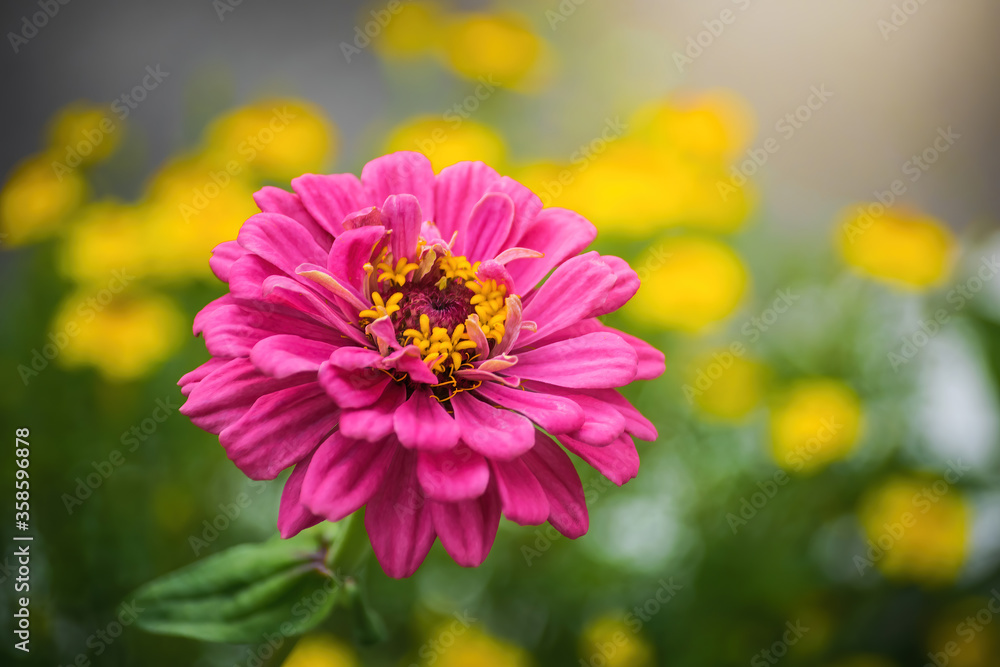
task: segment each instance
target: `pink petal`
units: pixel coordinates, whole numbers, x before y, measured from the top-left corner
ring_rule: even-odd
[[[559,436],[558,440],[570,451],[577,455],[611,481],[617,485],[621,486],[636,476],[639,468],[639,457],[632,438],[623,433],[618,439],[606,446],[592,446],[568,436]]]
[[[456,254],[462,254],[465,246],[469,219],[473,208],[491,186],[500,179],[496,171],[482,162],[461,162],[441,169],[436,179],[435,188],[436,215],[434,219],[444,240],[449,241],[454,233],[459,232],[454,249]]]
[[[403,446],[414,449],[436,451],[451,449],[457,445],[459,438],[459,427],[456,421],[429,392],[417,388],[410,397],[393,415],[393,423],[398,438]]]
[[[615,275],[595,251],[574,257],[559,266],[523,307],[522,315],[523,319],[537,322],[537,330],[521,332],[518,339],[518,347],[540,340],[553,333],[584,320],[606,300],[608,292],[615,284]]]
[[[188,396],[199,383],[209,375],[229,363],[230,359],[218,357],[213,357],[207,361],[181,377],[178,382],[182,395]]]
[[[537,478],[545,492],[549,503],[549,521],[561,534],[574,539],[586,533],[589,527],[589,519],[582,484],[572,462],[559,446],[543,433],[537,432],[535,446],[521,458],[532,473]]]
[[[381,215],[380,209],[376,206],[370,206],[349,214],[344,219],[342,224],[345,231],[349,231],[355,229],[366,226],[382,226]]]
[[[368,503],[365,514],[365,524],[376,558],[388,576],[395,578],[409,577],[416,571],[425,558],[435,538],[432,514],[420,488],[416,475],[416,453],[401,450],[397,452],[383,479],[381,488]]]
[[[639,288],[640,282],[638,276],[625,260],[615,256],[600,256],[600,261],[607,265],[616,278],[613,288],[607,292],[605,301],[596,308],[589,316],[595,317],[616,311],[632,298]]]
[[[409,345],[388,355],[384,360],[384,366],[406,373],[411,381],[426,384],[436,384],[438,379],[422,359],[418,348],[414,345]]]
[[[272,377],[281,378],[304,372],[317,372],[321,364],[328,359],[338,347],[327,343],[289,334],[269,336],[255,344],[250,354],[250,359],[259,370]]]
[[[309,232],[292,219],[280,214],[260,213],[249,218],[240,229],[237,240],[243,248],[268,262],[290,276],[294,276],[297,267],[304,262],[325,264],[327,252],[317,244]]]
[[[237,241],[234,240],[221,243],[213,248],[211,257],[209,260],[210,267],[216,277],[223,282],[229,282],[230,269],[235,261],[246,254],[246,250],[239,245]]]
[[[491,460],[490,464],[500,497],[503,514],[506,518],[520,525],[538,525],[546,521],[551,510],[545,491],[535,476],[521,459],[514,459],[510,461],[501,461]]]
[[[417,474],[422,488],[428,498],[442,501],[455,502],[479,497],[485,492],[490,478],[489,467],[485,458],[463,445],[450,450],[438,452],[422,451],[418,454]]]
[[[326,265],[330,273],[360,292],[363,288],[365,276],[364,264],[370,261],[376,246],[385,234],[385,228],[377,225],[360,227],[343,232],[333,243]]]
[[[301,501],[301,487],[313,454],[310,454],[297,464],[286,482],[281,495],[277,525],[282,538],[287,539],[312,526],[322,521],[322,517],[314,515]]]
[[[472,449],[492,459],[509,460],[515,458],[530,449],[534,444],[534,428],[530,420],[514,412],[496,408],[471,396],[468,392],[461,392],[452,397],[451,404],[460,430],[461,438]]]
[[[665,370],[665,358],[663,353],[648,343],[634,336],[609,327],[603,327],[604,331],[614,333],[631,345],[638,355],[638,368],[635,380],[642,380],[653,379],[662,375]]]
[[[331,307],[329,298],[323,298],[314,290],[305,286],[293,279],[283,276],[271,276],[266,278],[262,286],[262,297],[266,302],[285,307],[291,312],[295,312],[310,319],[314,322],[326,325],[337,332],[340,337],[336,342],[344,344],[351,340],[357,345],[368,345],[369,341],[359,329],[343,317],[343,308],[338,312]]]
[[[652,441],[658,438],[657,428],[645,417],[623,396],[616,389],[591,389],[571,390],[535,381],[526,381],[524,387],[545,394],[555,394],[561,396],[574,396],[582,394],[589,396],[617,410],[625,420],[625,431],[634,437],[644,440]]]
[[[511,198],[503,193],[495,192],[484,195],[471,211],[463,253],[472,262],[493,258],[499,253],[510,231],[514,216],[514,204]]]
[[[293,219],[305,228],[319,245],[323,248],[329,248],[333,238],[330,232],[322,227],[304,206],[302,201],[298,195],[273,186],[265,186],[253,195],[255,202],[261,211],[267,213],[277,213]]]
[[[327,232],[336,237],[343,231],[342,222],[348,214],[364,207],[374,205],[383,200],[376,201],[367,197],[358,178],[352,174],[336,174],[326,175],[306,174],[292,179],[291,184],[306,209],[312,216]]]
[[[307,377],[293,377],[282,379],[271,378],[260,373],[247,358],[236,358],[215,368],[192,388],[184,405],[178,411],[191,419],[196,426],[211,433],[218,434],[229,425],[239,420],[260,396],[307,382]]]
[[[382,439],[392,433],[394,412],[403,404],[406,392],[402,385],[394,383],[388,383],[381,396],[368,408],[343,410],[340,421],[340,432],[349,438],[366,440],[372,442]]]
[[[339,411],[317,383],[312,382],[266,394],[257,399],[245,415],[222,431],[219,438],[229,457],[251,479],[273,479],[284,469],[299,461],[316,447],[319,442],[337,426]]]
[[[325,440],[315,452],[302,486],[302,497],[309,510],[331,521],[338,521],[351,514],[367,502],[378,490],[385,476],[397,447],[394,443],[388,440],[373,443],[366,441],[349,439],[338,431]]]
[[[585,419],[584,412],[578,404],[572,400],[560,396],[506,387],[495,383],[484,383],[474,392],[503,407],[520,412],[550,433],[566,433],[575,431],[582,427]]]
[[[634,378],[637,367],[637,355],[631,346],[615,334],[603,332],[588,334],[574,338],[549,344],[539,348],[525,351],[518,351],[518,364],[512,369],[521,379],[538,380],[563,387],[580,388],[606,388],[626,385]]]
[[[625,417],[611,404],[583,394],[576,394],[569,397],[582,408],[586,417],[584,423],[579,430],[569,433],[573,438],[587,444],[595,446],[604,446],[613,442],[624,433],[626,425]]]
[[[431,510],[435,529],[447,553],[460,565],[466,567],[474,567],[480,565],[488,555],[495,539],[501,513],[500,500],[496,489],[493,485],[481,497],[457,502],[447,502],[431,501]]]
[[[513,247],[543,208],[542,200],[528,188],[517,181],[505,176],[490,186],[488,191],[505,193],[511,198],[515,206],[515,215],[508,236],[503,244],[504,248]]]
[[[415,260],[417,256],[416,248],[422,221],[422,216],[420,204],[415,196],[411,194],[389,195],[382,208],[382,216],[385,227],[391,232],[389,239],[391,251],[396,262],[403,258]]]
[[[388,375],[381,371],[371,368],[351,370],[342,368],[327,361],[321,365],[318,374],[318,381],[337,405],[343,408],[364,408],[372,405],[381,396],[387,385],[391,380]]]
[[[424,219],[436,220],[435,213],[434,188],[435,178],[429,159],[420,153],[402,151],[379,157],[363,166],[361,179],[366,196],[373,205],[380,206],[390,195],[409,194],[417,197]]]
[[[509,263],[507,267],[519,287],[522,298],[527,296],[537,283],[554,268],[569,258],[576,255],[596,238],[596,228],[587,220],[575,212],[556,207],[544,208],[528,226],[521,238],[517,240],[515,245],[540,251],[546,255],[540,259],[518,259]]]

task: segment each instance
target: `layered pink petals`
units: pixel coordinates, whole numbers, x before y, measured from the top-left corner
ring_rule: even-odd
[[[187,401],[181,410],[200,428],[217,434],[229,457],[252,479],[271,479],[293,465],[279,504],[278,529],[286,538],[322,520],[338,521],[365,506],[365,524],[377,559],[390,577],[407,577],[415,572],[438,536],[446,552],[461,566],[479,566],[493,547],[501,514],[522,526],[548,522],[571,539],[586,533],[589,522],[582,484],[567,450],[620,486],[637,475],[639,458],[632,438],[656,439],[656,428],[615,389],[638,379],[653,379],[663,372],[664,356],[649,344],[602,324],[597,318],[617,310],[634,295],[640,280],[623,259],[584,251],[597,234],[592,224],[571,210],[545,207],[531,190],[480,162],[457,163],[435,175],[426,156],[401,151],[369,162],[360,174],[305,175],[292,180],[292,192],[267,186],[254,195],[261,212],[247,219],[236,240],[217,245],[209,262],[214,274],[229,285],[229,294],[207,305],[193,323],[213,358],[179,380]],[[442,339],[405,331],[427,312],[448,323],[444,335],[460,337],[456,322],[464,322],[464,345],[435,357]],[[466,257],[483,292],[464,312],[453,300],[468,276],[452,265],[440,283],[447,255]],[[401,295],[383,287],[433,277]],[[506,306],[501,337],[493,333],[500,307]],[[385,277],[374,265],[391,255],[391,269]],[[400,258],[417,265],[393,275]],[[488,303],[477,315],[473,303]]]
[[[310,511],[331,521],[337,521],[351,514],[367,502],[379,489],[397,448],[391,440],[385,440],[374,443],[349,438],[340,433],[334,433],[321,444],[314,454],[302,485],[301,498]]]
[[[424,496],[417,480],[416,464],[417,454],[404,450],[396,453],[379,489],[366,506],[365,525],[375,554],[384,571],[391,577],[401,578],[411,576],[423,561],[435,539],[434,522],[428,500]]]

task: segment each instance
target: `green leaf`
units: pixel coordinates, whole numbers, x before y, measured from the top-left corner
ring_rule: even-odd
[[[335,524],[321,532],[305,533],[294,540],[275,540],[259,544],[238,546],[207,558],[151,582],[136,592],[136,604],[139,609],[138,625],[150,632],[188,637],[201,640],[237,643],[259,643],[275,633],[292,637],[312,629],[329,614],[340,596],[339,581],[328,568],[326,562],[332,544],[341,542],[346,528]]]

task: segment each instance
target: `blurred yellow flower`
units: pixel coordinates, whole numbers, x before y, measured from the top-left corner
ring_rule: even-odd
[[[445,60],[452,70],[462,77],[476,79],[524,91],[535,89],[543,82],[551,67],[548,44],[534,32],[530,24],[522,15],[514,13],[491,14],[472,13],[454,15],[447,24],[443,37]]]
[[[208,263],[211,249],[223,241],[234,239],[244,221],[258,211],[252,197],[255,187],[243,172],[234,174],[218,161],[218,155],[213,153],[179,158],[163,166],[151,181],[144,209],[148,235],[156,241],[148,248],[146,271],[151,275],[169,280],[189,278],[208,278],[212,276]]]
[[[940,283],[949,275],[955,252],[955,241],[951,232],[941,221],[919,213],[897,208],[886,210],[880,204],[860,205],[844,215],[838,228],[840,248],[845,262],[871,277],[914,289],[920,290]]]
[[[81,175],[74,170],[57,174],[55,169],[56,157],[50,154],[41,154],[26,159],[15,168],[0,193],[0,244],[17,245],[46,238],[56,232],[62,223],[85,199],[87,187]]]
[[[697,237],[674,237],[661,241],[636,263],[642,283],[636,295],[626,306],[626,312],[635,320],[662,327],[697,333],[731,315],[739,305],[747,289],[748,273],[737,253],[728,246],[712,239]]]
[[[213,122],[207,132],[207,144],[210,150],[218,153],[216,159],[230,176],[248,178],[248,172],[261,178],[284,183],[303,173],[321,171],[333,154],[336,144],[335,128],[322,109],[306,101],[288,98],[273,98],[262,100],[227,113]]]
[[[325,635],[310,635],[299,640],[292,651],[282,664],[282,667],[356,667],[360,664],[353,650],[346,644],[333,636]]]
[[[50,149],[63,168],[71,170],[77,166],[97,163],[109,157],[120,144],[121,122],[112,112],[110,106],[95,105],[87,102],[80,101],[63,108],[51,121],[48,132]]]
[[[632,136],[659,150],[678,153],[692,158],[709,160],[725,166],[747,148],[755,133],[753,112],[745,100],[724,88],[672,96],[666,100],[649,103],[636,111],[630,122]]]
[[[401,7],[386,21],[379,31],[371,30],[375,37],[371,37],[376,52],[382,57],[394,59],[410,59],[430,54],[440,47],[441,27],[444,23],[443,12],[438,3],[413,1],[402,3]],[[365,13],[362,17],[367,24],[370,15]]]
[[[860,571],[867,565],[874,565],[887,577],[899,580],[914,581],[930,585],[945,585],[955,580],[968,554],[971,530],[971,508],[961,492],[943,479],[897,477],[889,480],[871,491],[862,501],[859,518],[869,543],[868,553],[855,559]]]
[[[862,428],[863,416],[860,400],[852,389],[842,382],[833,379],[818,378],[799,381],[787,389],[772,408],[770,420],[772,454],[777,464],[788,470],[807,473],[823,468],[830,463],[847,457],[857,445]]]
[[[528,667],[531,663],[529,654],[520,647],[491,636],[476,628],[470,628],[461,623],[451,622],[442,623],[432,635],[435,639],[424,646],[421,652],[422,664],[440,667],[468,667],[472,665],[479,667]]]
[[[186,337],[187,319],[172,301],[161,295],[142,295],[124,292],[123,286],[130,277],[118,274],[102,289],[82,289],[66,298],[58,309],[52,325],[52,334],[56,337],[64,336],[65,345],[59,357],[60,363],[70,368],[94,366],[107,378],[113,381],[129,381],[146,375],[178,348]]]
[[[600,664],[609,667],[651,667],[655,664],[653,646],[640,635],[632,631],[623,620],[625,613],[618,616],[609,615],[597,619],[589,624],[584,630],[580,640],[579,653],[581,664],[592,665]]]
[[[142,207],[111,201],[102,201],[89,204],[83,208],[68,229],[65,241],[59,249],[59,266],[64,275],[78,282],[93,283],[109,280],[112,270],[124,270],[137,277],[146,276],[149,266],[147,254],[155,249],[157,241],[150,236],[145,212]]]
[[[450,117],[444,116],[422,116],[414,118],[396,127],[390,134],[385,147],[386,152],[405,150],[410,151],[416,150],[428,156],[436,173],[446,166],[464,160],[479,160],[501,170],[506,158],[506,147],[502,138],[495,130],[483,124],[454,115]]]
[[[729,348],[707,352],[696,357],[687,368],[684,392],[704,413],[723,420],[738,421],[758,406],[763,396],[765,377],[765,368],[761,363],[734,354]]]

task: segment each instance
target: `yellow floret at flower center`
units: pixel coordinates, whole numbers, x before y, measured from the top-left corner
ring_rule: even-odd
[[[479,262],[471,263],[466,257],[447,254],[436,256],[442,250],[438,245],[435,249],[423,248],[418,262],[405,258],[394,259],[388,249],[382,251],[377,259],[365,266],[370,279],[372,307],[359,313],[363,323],[387,316],[393,324],[399,344],[416,346],[425,362],[433,372],[446,375],[472,362],[484,352],[477,347],[476,339],[482,340],[474,330],[475,339],[468,330],[476,326],[467,319],[474,314],[488,345],[496,345],[503,339],[507,315],[507,287],[493,279],[485,279],[478,276]]]

